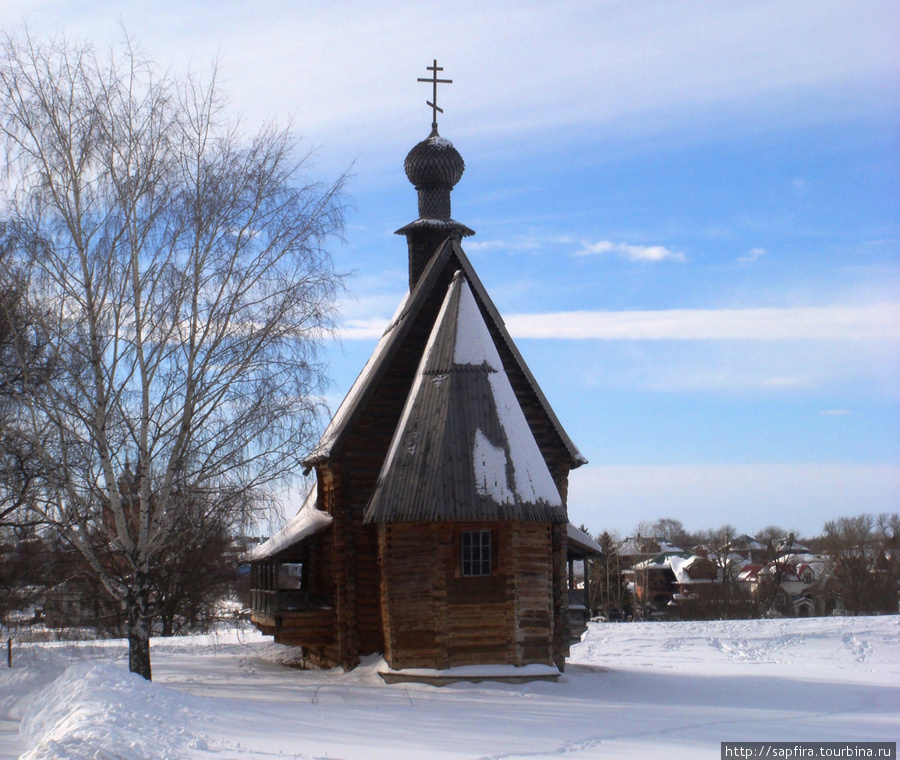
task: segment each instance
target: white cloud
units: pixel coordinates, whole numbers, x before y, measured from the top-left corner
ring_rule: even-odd
[[[583,247],[574,255],[581,256],[601,255],[611,253],[635,262],[657,262],[667,260],[683,262],[685,258],[684,254],[659,245],[647,246],[613,242],[604,240],[593,243],[583,242]]]
[[[531,314],[511,314],[503,320],[514,339],[537,339],[654,341],[701,340],[801,340],[824,341],[828,340],[877,341],[900,339],[900,304],[885,303],[865,306],[799,307],[771,307],[736,309],[680,309],[645,311],[580,311]],[[353,340],[378,339],[387,327],[388,317],[347,318],[339,332],[342,339]],[[766,382],[772,386],[799,384],[794,378],[774,376]]]
[[[587,466],[571,472],[569,480],[568,507],[570,519],[577,524],[583,522],[592,530],[614,530],[628,534],[639,521],[670,517],[681,520],[689,529],[702,529],[730,523],[742,530],[753,532],[771,524],[798,529],[804,537],[819,534],[826,519],[865,512],[896,511],[900,505],[900,465],[774,464],[720,464]]]
[[[738,262],[743,263],[751,263],[756,261],[768,253],[765,248],[753,248],[745,255],[738,258]]]
[[[837,417],[850,415],[852,412],[846,409],[829,409],[821,412],[821,416],[830,416]]]
[[[474,240],[466,241],[465,247],[468,252],[498,250],[514,253],[519,252],[538,251],[550,247],[572,244],[571,238],[565,236],[543,235],[519,235],[509,239]]]
[[[383,334],[387,326],[389,320],[380,318],[370,318],[368,319],[349,319],[344,321],[338,332],[338,337],[343,340],[379,340]]]
[[[405,0],[358,6],[349,15],[342,3],[257,3],[248,15],[243,3],[223,2],[211,13],[208,3],[193,0],[157,3],[149,14],[144,3],[122,3],[110,14],[110,3],[87,3],[70,0],[41,4],[47,12],[35,12],[36,0],[6,0],[3,15],[10,20],[30,14],[38,32],[60,28],[97,40],[121,39],[120,20],[161,64],[192,59],[199,65],[218,55],[221,75],[236,107],[259,121],[275,114],[298,113],[306,136],[342,142],[357,154],[361,135],[407,144],[410,135],[397,125],[421,123],[427,132],[426,87],[413,82],[436,53],[456,84],[442,92],[447,124],[463,126],[469,135],[519,135],[541,131],[558,137],[561,127],[582,127],[595,135],[597,128],[615,122],[630,130],[667,127],[674,121],[696,128],[699,112],[722,114],[737,124],[768,118],[787,124],[860,108],[885,107],[883,99],[871,97],[872,82],[891,83],[897,71],[892,4],[820,0],[812,14],[804,4],[779,2],[711,3],[695,0],[675,4],[653,0],[643,3],[519,3],[513,15],[505,4],[460,0],[449,14],[423,15],[419,4]],[[518,53],[527,48],[531,65],[523,76]],[[572,76],[572,50],[579,50],[579,76]]]
[[[762,382],[763,387],[775,388],[796,388],[808,385],[808,383],[801,378],[793,377],[776,376],[765,378]]]
[[[724,309],[684,309],[612,312],[600,311],[580,311],[537,314],[511,314],[504,320],[514,338],[601,340],[893,340],[900,338],[900,304],[887,303],[864,306],[851,306]]]

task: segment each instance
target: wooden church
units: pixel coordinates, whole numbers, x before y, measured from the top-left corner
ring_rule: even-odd
[[[277,535],[251,552],[252,622],[279,643],[302,647],[303,660],[314,666],[353,668],[365,654],[382,653],[391,670],[430,669],[441,671],[465,665],[545,665],[563,669],[570,644],[584,629],[588,615],[585,583],[576,591],[573,563],[581,560],[587,578],[587,558],[600,552],[596,542],[567,522],[566,497],[569,471],[587,462],[567,435],[512,340],[500,316],[460,245],[473,231],[450,218],[450,193],[464,172],[464,160],[450,142],[439,136],[435,119],[430,136],[410,150],[403,167],[418,193],[419,218],[398,231],[408,241],[410,289],[367,363],[305,464],[317,482],[296,517]]]

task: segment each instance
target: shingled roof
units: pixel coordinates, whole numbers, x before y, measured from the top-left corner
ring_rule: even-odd
[[[459,270],[451,283],[432,330],[365,517],[366,522],[469,520],[531,520],[565,522],[567,518],[562,500],[512,388],[498,352],[464,274]]]
[[[497,347],[509,360],[506,364],[515,368],[524,383],[512,382],[517,394],[528,393],[542,410],[570,463],[572,469],[588,462],[566,433],[510,336],[497,310],[456,238],[450,238],[441,245],[426,267],[411,293],[406,298],[389,324],[372,355],[339,408],[317,445],[304,462],[307,469],[341,454],[347,439],[397,353],[401,348],[417,318],[438,287],[452,271],[461,270],[493,333],[497,335],[501,344]]]

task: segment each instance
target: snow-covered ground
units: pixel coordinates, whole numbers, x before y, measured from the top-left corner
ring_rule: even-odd
[[[548,758],[564,754],[573,758],[718,758],[720,741],[897,741],[900,736],[900,616],[883,617],[670,623],[593,624],[558,683],[421,685],[384,685],[372,659],[350,673],[301,671],[280,664],[292,653],[248,632],[152,641],[154,683],[127,674],[123,642],[22,645],[15,650],[13,670],[0,669],[0,760],[76,760],[307,758],[394,760],[433,758]]]

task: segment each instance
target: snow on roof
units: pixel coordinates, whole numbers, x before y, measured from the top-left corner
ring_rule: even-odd
[[[746,564],[737,575],[737,581],[752,581],[757,579],[759,573],[763,568],[765,566],[758,564]]]
[[[567,535],[569,543],[575,545],[578,549],[586,550],[590,553],[603,554],[603,550],[599,544],[590,536],[572,523],[567,523]]]
[[[285,549],[331,525],[333,518],[326,513],[316,508],[317,489],[315,485],[310,491],[304,503],[295,517],[288,522],[281,530],[264,543],[255,547],[244,555],[245,561],[258,561],[272,557]]]
[[[642,562],[638,563],[633,566],[634,570],[660,569],[672,566],[670,560],[674,557],[680,558],[683,561],[695,557],[691,553],[679,550],[680,551],[669,551],[660,553],[653,557]]]
[[[705,583],[710,581],[706,578],[693,578],[690,573],[690,569],[695,563],[701,559],[698,555],[693,555],[687,558],[674,554],[669,557],[668,561],[678,583],[683,584],[689,584],[701,582]]]
[[[808,569],[812,572],[815,579],[819,579],[826,571],[828,567],[828,561],[820,556],[808,553],[800,554],[787,554],[780,557],[775,561],[766,566],[766,570],[769,574],[778,570],[782,572],[788,569],[792,570],[798,577],[803,574],[804,569]]]
[[[735,539],[731,544],[734,546],[755,551],[760,550],[764,550],[766,547],[755,538],[747,534],[743,534]]]
[[[508,464],[504,461],[502,470],[496,470],[492,473],[485,471],[473,453],[473,465],[482,484],[490,490],[490,484],[500,482],[511,467],[513,472],[513,485],[517,499],[527,503],[540,502],[555,506],[563,506],[561,497],[514,393],[505,371],[489,374],[488,379],[496,401],[500,424],[506,434],[509,450]]]
[[[708,567],[700,573],[701,577],[693,577],[690,570],[699,563],[706,563],[711,562],[707,558],[684,551],[662,553],[648,560],[634,565],[632,569],[637,571],[646,570],[657,570],[670,569],[674,575],[677,583],[684,584],[710,583],[711,579],[702,575],[709,576]],[[718,569],[715,574],[720,575]]]
[[[708,557],[720,565],[724,564],[730,568],[741,568],[751,563],[751,560],[735,552],[729,552],[723,556],[721,553],[710,552]]]
[[[777,540],[777,552],[794,553],[805,553],[810,551],[809,548],[801,543],[792,536],[788,536]]]
[[[460,271],[453,281],[459,292],[454,349],[454,362],[459,365],[478,366],[486,365],[495,371],[487,375],[496,405],[497,418],[505,435],[508,446],[508,458],[502,448],[498,447],[502,457],[494,461],[495,467],[489,470],[490,457],[480,458],[477,451],[473,452],[473,466],[479,487],[504,503],[523,502],[563,506],[561,497],[513,390],[498,353],[467,281]],[[480,428],[476,436],[477,441],[493,446]],[[511,484],[507,477],[511,467],[513,476]],[[513,493],[505,493],[509,485],[513,487]]]
[[[439,147],[448,148],[452,148],[453,144],[449,139],[444,138],[437,134],[435,134],[426,139],[427,142]]]
[[[548,419],[570,459],[573,469],[588,462],[567,435],[505,327],[502,319],[457,240],[448,239],[439,248],[429,262],[414,288],[401,305],[369,360],[313,451],[303,462],[308,469],[340,452],[342,445],[384,374],[389,368],[397,351],[402,349],[409,334],[426,305],[430,303],[448,265],[456,263],[461,267],[492,325],[499,332],[504,350],[510,354],[526,387],[516,386],[518,390],[532,393],[537,403]],[[434,220],[419,220],[429,224]]]
[[[816,564],[825,564],[826,560],[820,556],[806,552],[798,553],[786,554],[778,558],[778,562],[787,563],[794,565],[803,564],[807,564],[811,565]]]
[[[366,514],[366,521],[473,519],[510,519],[566,521],[562,499],[507,375],[501,359],[465,275],[459,270],[448,288],[423,354]]]

